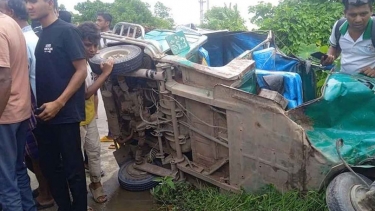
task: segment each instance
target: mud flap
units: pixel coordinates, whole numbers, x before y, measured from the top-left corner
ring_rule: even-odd
[[[113,154],[120,168],[126,161],[127,161],[132,158],[131,153],[131,146],[129,145],[121,145],[121,147],[115,151],[114,150]]]

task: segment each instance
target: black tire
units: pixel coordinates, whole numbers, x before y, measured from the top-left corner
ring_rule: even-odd
[[[351,202],[351,198],[350,196],[352,187],[356,185],[360,185],[364,183],[352,173],[350,172],[346,172],[341,174],[337,176],[332,180],[327,188],[326,193],[326,202],[330,211],[355,211]],[[357,174],[361,177],[369,184],[371,184],[371,180],[364,176],[360,174]]]
[[[132,172],[135,173],[141,172],[136,170],[131,166],[135,163],[135,160],[131,160],[126,162],[121,166],[121,167],[118,174],[118,179],[121,187],[126,190],[136,192],[149,190],[153,188],[158,185],[158,182],[153,181],[156,177],[152,175],[147,173],[139,174],[132,174]]]
[[[100,67],[100,64],[114,54],[120,53],[127,54],[123,57],[114,59],[114,65],[113,70],[111,74],[116,76],[119,75],[123,75],[126,73],[134,71],[141,67],[143,60],[143,53],[142,49],[136,46],[130,45],[119,45],[121,46],[108,47],[101,50],[99,54],[95,55],[94,57],[89,60],[90,65],[93,72],[99,75],[103,72]]]

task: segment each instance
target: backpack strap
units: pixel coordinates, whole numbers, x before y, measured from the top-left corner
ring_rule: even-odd
[[[374,47],[375,49],[375,17],[372,16],[371,19],[372,17],[373,23],[372,21],[371,32],[371,40]]]
[[[341,35],[340,31],[340,27],[345,23],[346,19],[347,18],[342,18],[338,20],[335,28],[335,32],[336,44],[336,48],[339,49],[340,49],[340,45],[339,42]],[[373,30],[375,30],[375,27],[373,27]]]

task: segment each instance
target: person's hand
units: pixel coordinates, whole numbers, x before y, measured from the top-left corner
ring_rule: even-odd
[[[44,121],[47,121],[52,119],[56,116],[63,106],[63,104],[57,101],[53,101],[53,102],[46,103],[41,106],[40,108],[42,111],[37,117]]]
[[[373,68],[369,67],[366,67],[362,69],[361,68],[360,73],[361,73],[369,77],[375,78],[375,70]]]
[[[336,58],[332,55],[328,54],[325,60],[323,55],[321,59],[321,64],[325,66],[333,64],[333,63],[335,59]]]
[[[109,76],[113,69],[114,61],[113,59],[108,59],[108,60],[102,63],[101,62],[101,67],[102,73],[108,76]]]

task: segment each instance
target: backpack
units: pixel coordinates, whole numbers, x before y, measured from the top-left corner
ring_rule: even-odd
[[[339,40],[341,36],[340,29],[341,26],[345,23],[346,19],[347,18],[341,18],[337,23],[335,29],[335,36],[337,44],[336,48],[341,49],[339,44]],[[371,30],[371,40],[374,47],[375,47],[375,17],[371,17],[373,21],[372,23]]]

